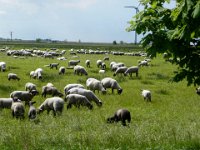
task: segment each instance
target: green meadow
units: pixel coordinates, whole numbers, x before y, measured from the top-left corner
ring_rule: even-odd
[[[106,62],[107,67],[105,75],[100,75],[96,66],[96,60],[105,58],[105,55],[85,54],[77,54],[78,58],[74,58],[67,52],[64,56],[68,59],[64,61],[54,59],[35,57],[21,57],[15,58],[11,56],[6,56],[5,52],[0,52],[0,61],[5,61],[7,65],[7,72],[0,72],[0,97],[9,97],[10,93],[15,90],[25,90],[25,82],[31,82],[36,84],[40,94],[32,98],[36,102],[35,106],[37,107],[46,99],[41,96],[41,88],[49,82],[53,83],[62,93],[64,88],[67,84],[74,83],[80,83],[84,85],[88,77],[93,77],[100,80],[105,77],[109,76],[117,80],[123,89],[122,95],[118,95],[116,91],[113,95],[109,88],[106,95],[96,92],[95,93],[103,102],[102,108],[93,103],[94,109],[89,111],[86,107],[77,108],[73,107],[67,110],[65,105],[62,115],[54,117],[51,112],[48,116],[45,111],[37,117],[36,121],[29,121],[27,114],[28,112],[28,107],[26,107],[25,119],[21,120],[13,119],[9,109],[4,109],[0,111],[0,149],[5,150],[19,150],[23,149],[28,150],[65,150],[74,149],[72,150],[83,149],[101,150],[108,149],[116,150],[135,149],[155,149],[159,150],[190,149],[200,149],[200,97],[196,94],[194,85],[188,87],[186,81],[175,83],[170,80],[177,66],[173,65],[168,62],[165,62],[161,55],[159,55],[151,61],[150,66],[139,68],[139,78],[134,74],[132,78],[119,75],[114,78],[112,73],[109,68],[110,61],[122,62],[128,67],[136,65],[138,60],[143,60],[145,57],[129,56],[116,56],[109,54],[110,60]],[[91,64],[91,68],[85,68],[88,72],[88,76],[78,76],[73,74],[73,69],[67,69],[65,75],[59,75],[57,70],[44,66],[50,63],[59,62],[61,66],[67,67],[68,61],[72,59],[80,59],[80,65],[85,66],[85,60],[90,58]],[[131,113],[131,123],[125,127],[120,123],[106,124],[106,118],[112,116],[117,109],[126,107]],[[44,69],[43,80],[30,79],[29,75],[30,71],[37,69],[39,67]],[[141,89],[149,89],[152,93],[152,102],[146,102],[141,95]],[[19,81],[7,81],[7,74],[11,72],[15,73],[22,79]]]

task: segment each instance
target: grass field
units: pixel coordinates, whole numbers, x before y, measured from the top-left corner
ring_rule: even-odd
[[[27,115],[28,108],[26,108],[26,113],[25,120],[17,120],[12,118],[10,110],[6,109],[0,111],[0,149],[15,150],[21,149],[48,150],[53,149],[57,150],[72,149],[115,149],[119,150],[130,149],[162,149],[166,150],[183,149],[200,149],[200,106],[199,97],[195,92],[195,87],[188,87],[186,82],[175,83],[169,82],[176,67],[163,60],[161,55],[151,61],[151,66],[147,67],[141,67],[139,71],[139,76],[137,79],[134,74],[133,78],[120,76],[114,77],[123,89],[123,93],[119,96],[116,92],[112,95],[110,89],[106,95],[96,92],[96,94],[103,102],[103,106],[100,108],[95,105],[93,111],[83,107],[80,109],[74,108],[67,110],[65,106],[62,116],[54,117],[52,114],[48,115],[44,112],[38,116],[38,121],[29,121]],[[6,56],[5,53],[0,53],[0,61],[5,61],[7,64],[7,72],[0,72],[0,97],[8,97],[11,92],[15,90],[24,90],[25,82],[32,82],[36,84],[41,94],[41,87],[51,81],[59,90],[63,91],[64,86],[70,83],[80,83],[84,85],[87,78],[92,76],[100,80],[104,77],[98,74],[98,69],[96,66],[96,59],[104,59],[104,55],[78,55],[81,61],[80,65],[86,66],[84,63],[86,59],[91,59],[91,68],[87,69],[89,76],[73,76],[73,69],[68,69],[64,76],[58,75],[58,71],[54,69],[50,69],[44,65],[54,62],[59,62],[61,66],[67,66],[67,62],[72,58],[67,52],[66,56],[68,61],[60,61],[55,59],[48,59],[31,57],[23,59],[15,58]],[[106,118],[111,116],[118,108],[127,108],[131,113],[132,119],[130,125],[124,128],[120,123],[112,124],[106,124]],[[137,61],[144,58],[133,56],[119,56],[109,55],[110,61],[106,63],[108,67],[111,61],[124,62],[128,67],[137,64]],[[39,67],[44,68],[44,79],[40,81],[29,78],[29,72]],[[140,93],[140,89],[150,89],[152,93],[152,102],[150,103],[144,101]],[[7,81],[7,74],[10,72],[16,73],[22,79],[19,81]],[[46,99],[39,95],[33,98],[38,102],[34,105],[37,107]],[[105,76],[112,76],[113,73],[107,68]]]

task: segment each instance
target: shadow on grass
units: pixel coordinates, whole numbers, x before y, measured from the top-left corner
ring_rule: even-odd
[[[157,79],[164,80],[168,80],[171,78],[168,76],[160,73],[156,73],[155,72],[148,74],[147,79]]]
[[[153,85],[155,84],[151,81],[147,80],[142,80],[141,83],[147,85]]]
[[[157,90],[156,93],[164,95],[169,95],[169,92],[167,90],[159,89],[161,90]]]
[[[17,89],[11,86],[0,85],[0,91],[6,92],[9,91],[13,91]]]

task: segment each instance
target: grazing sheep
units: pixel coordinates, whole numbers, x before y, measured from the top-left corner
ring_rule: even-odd
[[[43,69],[41,68],[37,68],[34,72],[34,76],[38,78],[38,79],[42,79],[42,77]]]
[[[56,96],[62,97],[64,95],[59,91],[58,90],[56,87],[52,86],[43,86],[42,89],[42,96],[46,98],[46,95],[52,95],[53,97]]]
[[[200,94],[200,87],[196,88],[196,92],[199,96]]]
[[[17,98],[21,100],[21,101],[25,101],[25,105],[28,105],[29,101],[31,101],[35,95],[39,94],[38,93],[36,90],[31,90],[33,91],[13,91],[10,95],[11,98]]]
[[[13,98],[12,105],[11,106],[11,110],[13,118],[16,117],[18,120],[18,118],[22,119],[26,118],[24,117],[25,109],[25,108],[22,102],[17,98]]]
[[[101,82],[103,85],[105,89],[110,88],[112,89],[112,93],[114,93],[114,89],[117,89],[119,95],[120,94],[121,94],[123,90],[120,86],[116,80],[109,77],[107,77],[103,79],[102,78]]]
[[[136,73],[136,77],[138,77],[138,75],[139,67],[137,66],[131,66],[133,67],[129,67],[125,72],[124,74],[126,77],[129,73],[130,77],[132,77],[132,73]]]
[[[105,70],[101,69],[100,71],[99,69],[99,74],[105,74]]]
[[[50,97],[52,98],[48,98],[39,106],[38,110],[38,114],[39,114],[45,110],[47,110],[47,113],[48,115],[51,110],[53,111],[53,115],[56,116],[56,114],[62,114],[62,113],[64,106],[64,100],[62,98],[58,97]]]
[[[37,113],[36,108],[32,105],[37,102],[33,101],[35,102],[31,101],[29,103],[29,110],[28,115],[29,119],[35,119],[37,115]]]
[[[64,75],[66,70],[64,66],[61,66],[59,69],[59,75],[63,74]]]
[[[118,74],[122,74],[120,75],[124,74],[127,69],[128,68],[124,66],[122,67],[118,67],[114,73],[113,76],[116,76]]]
[[[50,69],[56,68],[57,70],[59,63],[50,63],[49,67],[50,65]]]
[[[108,56],[104,57],[103,61],[104,60],[105,61],[109,61],[109,57]]]
[[[6,68],[6,63],[4,62],[0,62],[0,71],[5,72]]]
[[[80,108],[80,105],[88,107],[90,109],[94,108],[93,107],[93,105],[91,103],[85,96],[77,94],[70,94],[66,96],[65,101],[67,101],[68,105],[67,103],[67,109],[71,108],[72,106],[73,105],[79,108]]]
[[[19,82],[20,79],[17,74],[11,73],[10,74],[9,72],[8,77],[9,82],[11,79],[16,80],[18,80]]]
[[[13,101],[13,98],[0,98],[0,110],[4,108],[6,108],[10,109]]]
[[[49,82],[49,83],[46,84],[46,86],[54,87],[54,85],[53,84]]]
[[[105,70],[106,68],[106,64],[103,62],[102,61],[101,68]]]
[[[64,92],[66,96],[68,92],[70,89],[77,87],[75,88],[83,88],[84,90],[84,86],[81,84],[73,83],[75,84],[67,84],[64,88]]]
[[[88,89],[92,90],[94,93],[96,89],[99,93],[100,90],[104,95],[106,92],[106,91],[101,82],[101,81],[98,80],[94,78],[88,78],[86,81],[86,85]]]
[[[28,90],[29,91],[36,90],[37,92],[36,85],[30,82],[27,82],[25,85],[25,90],[27,91]]]
[[[121,121],[123,126],[126,126],[126,120],[127,120],[129,124],[131,121],[131,116],[130,112],[126,109],[120,109],[118,110],[114,113],[114,116],[107,118],[107,123],[110,123],[117,122]]]
[[[148,66],[148,64],[149,66],[148,61],[145,60],[137,62],[139,63],[138,66]]]
[[[87,77],[88,74],[84,67],[79,65],[76,65],[74,68],[74,74],[80,75],[79,74],[82,76],[82,75],[86,75]]]
[[[85,63],[86,67],[89,68],[90,68],[90,60],[86,60]]]
[[[151,102],[151,92],[148,90],[141,90],[141,93],[144,99],[145,100]]]
[[[99,106],[102,106],[102,102],[92,91],[80,88],[73,88],[69,90],[67,94],[79,94],[85,96],[90,102],[93,101]]]
[[[120,62],[121,63],[113,63],[111,66],[111,71],[116,71],[117,69],[117,68],[125,66],[125,64]]]
[[[80,62],[80,60],[70,60],[68,63],[68,67],[73,66],[75,66],[79,64]]]
[[[97,60],[96,63],[98,68],[101,67],[102,67],[102,65],[103,61],[101,60]]]
[[[30,71],[30,78],[36,79],[35,71]]]

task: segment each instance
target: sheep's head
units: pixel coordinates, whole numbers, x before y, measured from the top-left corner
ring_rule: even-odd
[[[108,119],[107,117],[107,123],[114,123],[114,118],[113,117],[109,117]]]
[[[100,100],[97,105],[100,107],[102,106],[102,102]]]
[[[88,107],[91,111],[93,109],[93,105],[90,104]]]
[[[40,93],[36,90],[33,90],[29,92],[33,95],[34,95],[34,96],[39,94]]]
[[[118,89],[118,94],[120,95],[122,93],[123,89]]]
[[[65,96],[60,92],[58,92],[58,96],[61,97]]]
[[[200,94],[200,87],[198,88],[196,88],[196,92],[199,96]]]

